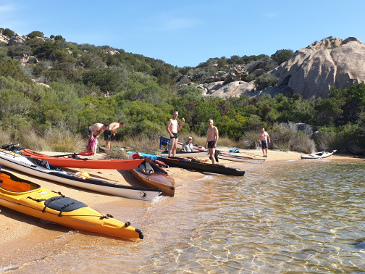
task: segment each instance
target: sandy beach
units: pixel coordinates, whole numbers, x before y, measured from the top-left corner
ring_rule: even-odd
[[[12,265],[17,265],[32,260],[38,259],[48,252],[52,252],[52,246],[57,243],[57,239],[68,233],[73,233],[66,227],[50,223],[1,207],[0,220],[1,224],[0,231],[0,250],[2,255],[0,261],[0,269]],[[105,195],[68,186],[30,176],[2,166],[3,170],[9,171],[19,176],[37,183],[44,187],[55,191],[59,191],[64,195],[81,201],[93,208],[103,213],[109,213],[119,220],[124,222],[131,221],[133,227],[133,221],[143,216],[152,202],[135,200],[114,196]],[[269,168],[274,165],[285,165],[289,164],[302,163],[306,161],[321,161],[325,160],[334,161],[338,160],[345,161],[365,161],[364,156],[346,155],[335,154],[329,158],[318,160],[300,160],[301,153],[270,150],[267,158],[263,158],[261,150],[246,150],[240,149],[240,153],[235,153],[235,155],[242,155],[266,160],[261,164],[254,164],[237,162],[222,160],[218,163],[228,166],[241,169],[247,172],[257,169],[262,169]],[[141,186],[129,171],[105,170],[77,169],[64,169],[69,172],[86,171],[93,177],[120,184],[137,186]],[[175,179],[177,188],[187,182],[190,182],[202,178],[207,175],[199,172],[188,171],[183,169],[170,167],[166,169],[169,175]],[[223,152],[228,152],[230,148],[217,148]],[[103,157],[100,153],[97,157]],[[168,199],[174,199],[172,196]]]

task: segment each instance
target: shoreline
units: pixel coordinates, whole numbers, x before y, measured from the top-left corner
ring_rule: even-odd
[[[70,241],[64,235],[73,233],[71,229],[58,225],[49,223],[11,210],[0,206],[0,221],[2,224],[0,230],[0,250],[3,251],[0,261],[0,268],[22,264],[34,260],[45,257],[52,252],[52,247],[66,241]],[[4,167],[3,169],[23,178],[28,179],[50,190],[59,191],[64,195],[78,200],[99,211],[105,214],[111,214],[117,219],[123,222],[130,221],[132,226],[139,228],[143,231],[143,227],[139,227],[134,224],[144,217],[146,212],[154,201],[148,201],[134,200],[126,198],[101,194],[41,179]],[[365,161],[365,157],[349,154],[335,154],[327,158],[318,159],[303,160],[299,157],[303,154],[297,152],[269,150],[267,158],[263,158],[261,150],[249,149],[240,149],[240,153],[233,153],[236,155],[242,155],[265,160],[262,164],[255,164],[236,162],[225,160],[220,160],[219,163],[233,168],[238,168],[250,172],[258,169],[269,168],[273,166],[319,161]],[[133,176],[130,171],[78,169],[67,168],[67,172],[87,171],[92,177],[101,178],[111,182],[127,185],[142,186]],[[195,181],[205,177],[206,174],[174,167],[170,167],[165,169],[171,177],[175,179],[177,191],[175,196],[179,195],[178,188],[188,182]],[[230,148],[217,148],[222,151],[228,152]],[[85,235],[93,235],[95,234],[84,232],[79,232]],[[167,202],[175,197],[166,197]],[[103,235],[95,235],[95,237],[103,237]],[[103,154],[99,154],[95,157],[101,157]],[[45,152],[46,155],[51,152]]]

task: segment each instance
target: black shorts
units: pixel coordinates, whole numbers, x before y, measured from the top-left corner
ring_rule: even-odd
[[[173,133],[173,137],[170,136],[170,139],[177,139],[178,138],[178,134],[177,133]]]
[[[209,141],[208,144],[208,148],[214,148],[216,141]]]
[[[112,134],[110,130],[105,130],[104,133],[104,140],[107,141],[112,141]]]
[[[261,141],[262,149],[266,149],[267,147],[267,141]]]

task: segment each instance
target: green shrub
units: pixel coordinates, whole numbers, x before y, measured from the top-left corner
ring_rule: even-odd
[[[261,77],[256,78],[255,83],[255,85],[258,90],[262,90],[271,86],[273,86],[278,82],[278,78],[270,74],[266,73],[260,76]]]
[[[272,59],[280,65],[282,63],[289,60],[293,57],[293,51],[291,50],[287,50],[281,49],[283,50],[277,50],[272,56],[271,54],[271,59]]]
[[[343,152],[347,150],[348,145],[350,141],[357,140],[359,129],[359,125],[348,124],[341,127],[337,127],[332,126],[324,127],[319,128],[318,132],[313,138],[319,151],[324,150],[330,150],[335,149],[341,152]]]
[[[269,132],[271,139],[273,149],[279,149],[285,151],[296,151],[306,153],[311,153],[315,151],[315,143],[311,139],[310,135],[304,134],[304,132],[298,129],[297,125],[294,123],[282,123],[279,125],[275,125],[271,131],[271,133]]]
[[[15,33],[15,32],[7,28],[3,30],[2,33],[4,35],[8,37],[9,38],[11,38]]]
[[[40,31],[34,31],[30,33],[27,35],[29,38],[41,37],[44,37],[44,33]]]

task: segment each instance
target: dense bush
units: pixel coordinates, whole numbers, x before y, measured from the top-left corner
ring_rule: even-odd
[[[27,35],[29,38],[41,37],[44,37],[44,33],[40,31],[34,31],[30,33]]]
[[[290,60],[293,56],[293,51],[291,50],[286,50],[282,49],[277,51],[272,55],[271,54],[271,59],[278,63],[279,65],[286,61]]]
[[[255,85],[258,90],[262,90],[269,87],[273,86],[278,82],[278,78],[268,73],[266,73],[262,75],[255,80]]]
[[[1,31],[3,32],[1,33],[9,38],[11,38],[15,33],[15,32],[7,28],[3,29],[4,28],[0,28],[0,32]]]

